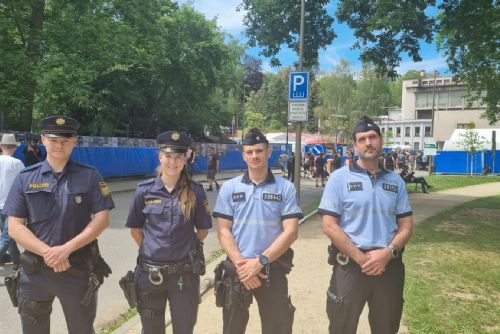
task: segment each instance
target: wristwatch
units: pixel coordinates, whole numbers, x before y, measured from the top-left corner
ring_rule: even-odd
[[[259,258],[259,263],[263,265],[263,266],[267,266],[269,263],[270,262],[268,257],[264,255],[260,255]]]
[[[401,251],[400,249],[396,247],[391,243],[388,247],[391,253],[391,255],[393,259],[399,257],[401,253]]]

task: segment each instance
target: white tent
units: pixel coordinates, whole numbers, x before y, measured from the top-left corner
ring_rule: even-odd
[[[492,144],[491,142],[492,138],[492,131],[496,131],[496,144],[497,150],[500,149],[500,128],[492,128],[488,129],[474,129],[478,134],[481,140],[485,142],[480,150],[491,150]],[[463,134],[468,130],[466,129],[455,129],[450,138],[445,142],[443,147],[443,151],[464,151],[464,149],[459,143],[462,139]]]

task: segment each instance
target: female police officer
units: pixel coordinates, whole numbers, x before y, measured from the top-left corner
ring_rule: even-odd
[[[109,189],[97,171],[93,168],[71,160],[70,155],[76,143],[76,132],[80,124],[72,118],[61,116],[51,116],[40,121],[41,139],[47,150],[47,160],[22,170],[15,180],[6,202],[3,213],[9,216],[8,226],[10,235],[26,250],[21,257],[21,270],[19,282],[19,311],[24,334],[48,334],[50,330],[50,317],[54,296],[60,300],[65,316],[69,333],[94,333],[93,324],[96,314],[96,289],[102,281],[101,266],[95,239],[109,224],[109,212],[114,206]]]
[[[159,148],[160,172],[158,177],[139,184],[130,207],[129,215],[126,224],[139,247],[139,256],[134,279],[138,292],[138,310],[140,314],[144,334],[152,334],[165,333],[165,310],[167,299],[169,302],[174,334],[192,333],[196,322],[198,306],[200,301],[199,290],[200,280],[199,275],[204,273],[204,261],[201,257],[200,243],[206,236],[212,225],[206,195],[201,185],[192,181],[186,165],[186,153],[191,143],[190,138],[180,132],[170,131],[158,135],[157,140]]]

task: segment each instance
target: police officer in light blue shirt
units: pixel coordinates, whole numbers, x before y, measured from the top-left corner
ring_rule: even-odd
[[[328,180],[318,211],[322,215],[323,231],[332,240],[332,245],[329,249],[329,263],[334,266],[330,284],[327,294],[327,313],[330,321],[329,334],[355,334],[360,315],[366,302],[369,306],[369,319],[372,333],[379,334],[398,333],[403,304],[404,270],[402,259],[403,248],[411,237],[413,223],[411,210],[404,182],[398,174],[384,169],[379,169],[378,160],[382,151],[383,141],[379,127],[369,117],[363,117],[358,122],[353,132],[353,145],[359,155],[359,160],[348,166],[335,171]]]
[[[148,180],[139,184],[131,204],[126,224],[131,230],[131,234],[139,247],[138,263],[135,271],[134,282],[138,292],[138,309],[143,327],[142,334],[158,334],[165,333],[165,308],[168,301],[172,318],[173,334],[192,334],[197,318],[198,306],[200,302],[200,276],[206,271],[202,250],[202,243],[212,225],[207,198],[202,185],[192,180],[187,165],[187,151],[192,145],[192,141],[186,134],[175,131],[167,131],[156,137],[159,149],[160,173],[156,178]]]
[[[94,333],[93,324],[96,315],[97,297],[97,288],[110,271],[98,253],[96,238],[109,225],[109,212],[114,206],[109,189],[99,173],[93,168],[71,160],[70,155],[76,143],[76,134],[79,124],[76,120],[63,116],[51,116],[40,121],[41,139],[47,150],[47,160],[22,170],[14,182],[4,208],[4,213],[8,215],[9,233],[26,250],[21,256],[21,268],[19,282],[19,311],[24,334],[50,334],[50,315],[54,298],[57,297],[60,301],[64,312],[69,333]]]
[[[269,334],[292,333],[294,308],[288,296],[287,276],[292,266],[293,252],[290,247],[298,236],[298,221],[302,216],[302,211],[298,205],[293,184],[282,177],[273,175],[268,166],[268,160],[272,153],[266,138],[258,129],[252,129],[245,135],[242,145],[243,157],[249,169],[244,174],[225,182],[220,191],[213,214],[217,219],[218,240],[229,258],[222,262],[216,271],[216,276],[222,277],[225,282],[217,281],[217,300],[225,300],[219,306],[223,307],[223,333],[231,334],[244,333],[249,318],[248,307],[253,295],[257,300],[262,324],[262,333]]]

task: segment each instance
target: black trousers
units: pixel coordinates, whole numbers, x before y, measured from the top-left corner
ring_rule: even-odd
[[[405,272],[404,265],[399,257],[388,264],[384,273],[378,276],[369,276],[362,273],[360,268],[357,264],[352,262],[343,266],[335,264],[327,294],[326,309],[330,323],[329,328],[329,334],[356,334],[359,318],[365,304],[368,303],[369,309],[369,321],[372,334],[389,334],[398,332],[404,300],[403,293]]]
[[[285,272],[279,269],[272,269],[270,276],[270,286],[266,287],[264,284],[259,288],[252,290],[254,298],[257,302],[261,321],[262,334],[291,334],[292,331],[295,308],[291,303],[288,293],[288,283]],[[223,334],[244,334],[249,318],[249,309],[236,306],[229,309],[223,308]]]
[[[20,303],[18,311],[21,317],[23,334],[50,334],[50,316],[52,309],[52,304],[55,297],[59,299],[64,313],[69,334],[85,334],[94,333],[93,323],[96,316],[97,300],[97,291],[91,301],[89,306],[85,307],[81,306],[80,302],[88,286],[88,276],[78,276],[69,271],[59,273],[55,273],[52,269],[44,267],[34,274],[28,274],[22,269],[20,279],[19,295]]]
[[[197,320],[198,308],[201,301],[199,292],[200,286],[200,276],[191,272],[187,272],[182,275],[182,281],[180,281],[181,276],[177,274],[169,275],[165,275],[163,283],[159,285],[153,285],[149,279],[149,273],[138,266],[135,273],[135,284],[140,294],[139,299],[139,312],[141,316],[142,330],[142,334],[158,334],[165,333],[165,312],[168,299],[172,322],[172,329],[174,334],[192,334]]]

